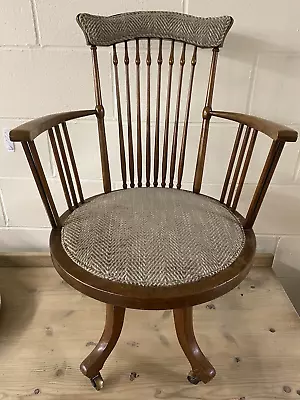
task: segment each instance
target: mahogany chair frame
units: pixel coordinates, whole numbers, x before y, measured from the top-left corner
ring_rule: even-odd
[[[104,194],[111,192],[111,182],[105,128],[105,116],[101,93],[100,76],[96,45],[90,43],[93,66],[96,110],[74,111],[45,116],[26,123],[12,130],[10,136],[12,141],[21,142],[51,225],[50,248],[54,266],[65,281],[84,294],[107,304],[106,325],[99,343],[81,365],[81,370],[99,390],[104,382],[99,372],[116,344],[121,332],[126,308],[143,309],[172,309],[178,340],[193,369],[187,378],[193,383],[208,382],[215,376],[215,370],[200,350],[194,335],[192,313],[194,305],[201,304],[223,295],[238,285],[248,274],[256,247],[253,226],[268,188],[285,143],[297,141],[297,132],[289,128],[261,118],[243,114],[213,110],[212,106],[219,47],[213,47],[206,99],[202,114],[202,128],[200,134],[197,161],[194,178],[193,192],[202,196],[201,191],[210,121],[212,117],[238,122],[238,128],[219,201],[235,213],[243,224],[246,238],[245,245],[240,255],[231,266],[211,277],[202,279],[198,282],[166,287],[144,287],[117,283],[94,276],[73,262],[62,247],[61,237],[62,227],[67,216],[90,199],[84,197],[67,124],[71,120],[94,115],[97,119]],[[153,64],[151,49],[152,37],[143,38],[146,42],[146,59],[142,60],[140,50],[140,38],[136,37],[132,39],[135,43],[136,87],[136,113],[137,127],[136,136],[137,166],[134,165],[134,156],[130,80],[128,42],[124,41],[124,51],[129,178],[129,188],[143,187],[142,172],[145,161],[146,187],[150,187],[151,159],[151,102],[150,83]],[[173,188],[176,175],[176,161],[178,150],[179,117],[182,98],[183,73],[186,63],[186,49],[189,42],[183,42],[181,50],[179,76],[171,152],[168,148],[170,129],[170,104],[172,85],[175,40],[171,39],[168,60],[168,77],[166,95],[163,147],[161,162],[159,152],[161,96],[162,87],[163,39],[158,37],[157,78],[153,165],[153,186],[158,188],[159,168],[162,176],[161,187]],[[245,218],[236,211],[258,134],[265,134],[271,139],[270,149]],[[35,139],[44,132],[48,133],[68,210],[59,217],[35,144]],[[123,116],[121,108],[117,40],[112,45],[112,50],[119,134],[121,174],[123,183],[123,190],[127,190],[128,182],[126,165]],[[182,184],[194,74],[197,61],[198,46],[194,45],[192,53],[186,107],[179,157],[176,188],[180,190]],[[142,155],[141,84],[140,66],[142,62],[146,62],[146,151],[145,160]],[[167,183],[168,160],[170,179]]]

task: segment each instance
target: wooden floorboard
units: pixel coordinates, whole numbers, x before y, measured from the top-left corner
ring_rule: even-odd
[[[189,366],[177,342],[173,326],[171,311],[139,311],[129,310],[120,340],[103,370],[105,386],[102,392],[95,392],[89,382],[79,371],[78,367],[81,360],[89,353],[100,336],[104,321],[104,306],[97,301],[87,298],[65,284],[52,268],[4,268],[0,269],[0,291],[2,295],[2,308],[0,318],[0,400],[37,398],[43,400],[83,400],[102,399],[106,400],[157,399],[250,400],[281,399],[300,399],[300,322],[297,315],[272,270],[267,268],[254,268],[239,288],[207,305],[195,307],[195,330],[200,346],[218,371],[216,377],[210,384],[193,386],[185,380]],[[129,380],[132,371],[138,375],[134,380]]]

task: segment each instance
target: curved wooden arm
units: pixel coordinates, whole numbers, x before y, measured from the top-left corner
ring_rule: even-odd
[[[221,111],[211,111],[209,115],[233,121],[246,125],[269,136],[271,139],[286,142],[294,142],[297,140],[298,134],[296,131],[283,125],[281,125],[271,121],[254,116],[240,113],[227,112]]]
[[[40,134],[45,131],[61,123],[66,121],[83,117],[91,115],[96,114],[96,110],[82,110],[80,111],[73,111],[54,114],[49,115],[38,118],[25,123],[15,128],[10,131],[10,139],[14,142],[32,141]]]

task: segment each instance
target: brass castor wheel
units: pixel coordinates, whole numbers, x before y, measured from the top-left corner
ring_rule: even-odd
[[[100,374],[91,379],[91,382],[94,388],[98,391],[99,391],[103,388],[104,384],[104,381],[100,373],[98,373]]]
[[[193,373],[193,371],[192,371],[188,374],[187,379],[191,384],[197,385],[200,381],[201,382],[200,378]]]

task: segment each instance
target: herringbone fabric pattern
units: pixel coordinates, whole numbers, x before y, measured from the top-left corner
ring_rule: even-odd
[[[137,188],[112,192],[98,197],[78,208],[68,217],[62,230],[62,244],[69,257],[82,268],[99,277],[117,282],[145,286],[168,286],[194,282],[206,277],[214,275],[232,264],[240,254],[245,244],[244,230],[237,218],[224,206],[217,201],[205,196],[175,189],[149,188]]]
[[[120,14],[109,16],[97,16],[84,13],[77,16],[77,21],[84,33],[88,45],[107,46],[127,40],[138,38],[151,38],[172,39],[184,42],[204,48],[221,47],[229,30],[233,23],[233,18],[229,16],[225,16],[212,18],[203,18],[174,12],[152,11],[140,11]]]

